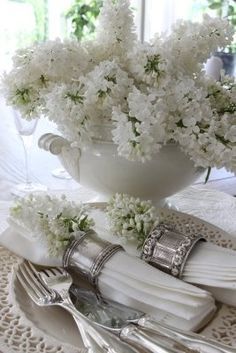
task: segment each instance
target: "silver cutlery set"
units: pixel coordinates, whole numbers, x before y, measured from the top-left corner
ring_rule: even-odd
[[[48,268],[38,269],[31,263],[27,261],[23,261],[18,267],[16,274],[17,278],[26,292],[34,303],[40,306],[48,306],[57,305],[62,307],[68,311],[73,317],[79,330],[84,345],[87,349],[87,353],[133,353],[131,352],[141,353],[236,353],[236,349],[222,344],[213,340],[207,339],[197,334],[183,331],[165,325],[157,321],[144,313],[109,300],[103,299],[98,292],[86,288],[82,288],[74,284],[72,277],[64,268]]]

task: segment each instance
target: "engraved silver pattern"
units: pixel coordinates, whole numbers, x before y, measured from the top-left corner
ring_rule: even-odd
[[[118,251],[124,251],[123,247],[118,244],[113,244],[109,242],[98,237],[98,235],[92,230],[90,230],[77,240],[73,241],[66,251],[63,258],[63,266],[77,272],[81,275],[93,285],[97,287],[98,277],[101,270],[107,261]]]
[[[197,234],[190,231],[187,226],[185,233],[180,232],[175,228],[173,224],[161,223],[150,232],[144,243],[143,248],[141,255],[141,258],[145,261],[154,266],[176,277],[181,277],[183,272],[184,266],[191,251],[194,247],[197,242],[201,240],[205,240],[201,234]]]

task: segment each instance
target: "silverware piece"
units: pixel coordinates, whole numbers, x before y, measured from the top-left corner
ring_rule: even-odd
[[[114,353],[120,353],[120,350],[117,350],[110,346],[110,342],[106,340],[102,333],[102,328],[99,332],[91,323],[87,318],[76,310],[73,304],[70,300],[66,301],[59,296],[56,291],[53,291],[46,287],[37,275],[36,271],[29,262],[25,261],[18,266],[18,270],[16,272],[16,276],[19,281],[26,292],[34,303],[40,306],[47,306],[58,305],[64,308],[70,312],[77,320],[78,328],[84,325],[84,329],[92,338],[96,344],[96,351],[92,346],[86,335],[85,342],[90,353],[97,353],[99,348],[99,352]],[[67,294],[67,288],[63,285],[62,292],[63,290],[65,297]],[[56,277],[55,282],[56,284]]]
[[[236,349],[225,345],[195,333],[187,332],[169,326],[161,323],[161,324],[156,321],[149,316],[142,312],[111,300],[102,298],[99,293],[93,292],[92,290],[83,288],[73,284],[70,289],[72,300],[77,309],[92,320],[99,322],[104,325],[103,320],[104,316],[112,318],[115,317],[118,322],[124,320],[128,322],[134,323],[140,326],[157,332],[161,335],[168,337],[175,340],[191,349],[195,349],[203,353],[236,353]],[[104,324],[107,326],[112,326],[111,322],[109,320]]]
[[[100,323],[94,322],[99,329],[105,329],[106,332],[112,334],[131,346],[136,351],[144,353],[198,353],[198,351],[190,349],[174,340],[146,329],[147,328],[142,328],[135,324],[125,321],[120,327],[112,328],[105,326]],[[57,304],[58,299],[61,306],[67,309],[73,307],[73,311],[69,310],[73,315],[77,311],[77,316],[85,318],[91,322],[88,318],[76,310],[71,300],[69,292],[72,282],[72,277],[67,271],[62,268],[45,268],[39,271],[29,262],[25,262],[24,265],[30,271],[34,278],[38,278],[39,281],[43,282],[45,286],[55,293],[52,303]],[[106,352],[113,352],[111,349]],[[104,350],[108,348],[105,346]]]
[[[90,303],[90,311],[86,313],[85,309],[87,305],[82,305],[80,312],[98,325],[108,331],[119,336],[124,341],[133,345],[138,348],[143,347],[148,352],[182,352],[231,353],[236,352],[235,349],[221,344],[212,340],[207,339],[199,335],[178,330],[159,323],[149,317],[142,312],[132,309],[112,301],[105,302],[100,300],[91,290],[87,290],[87,295],[83,297],[80,290],[79,299],[85,304]],[[69,301],[73,306],[68,292],[72,283],[72,278],[63,268],[57,268],[45,269],[39,272],[30,262],[31,270],[41,277],[45,284],[62,296],[69,297]],[[91,314],[97,313],[100,307],[107,309],[108,317],[113,318],[113,325],[100,321]],[[114,317],[118,317],[121,312],[126,313],[126,317],[122,317],[117,320],[114,326]],[[148,333],[147,328],[156,335],[153,340]],[[157,341],[160,346],[156,347]]]

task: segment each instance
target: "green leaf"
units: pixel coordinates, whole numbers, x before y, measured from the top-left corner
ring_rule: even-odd
[[[210,3],[209,8],[213,10],[217,10],[221,8],[221,6],[222,6],[220,2],[215,2],[211,4]]]
[[[204,184],[205,182],[205,185],[208,181],[211,173],[211,169],[213,168],[209,167],[208,167],[206,176]]]
[[[88,4],[84,4],[84,0],[75,0],[75,4],[67,11],[66,16],[67,19],[70,19],[73,24],[73,28],[72,33],[78,40],[82,40],[85,37],[90,35],[94,33],[95,29],[95,21],[100,11],[100,7],[102,6],[102,0],[91,0]]]
[[[231,16],[235,15],[236,11],[236,8],[234,6],[230,5],[228,8],[227,14],[229,15],[227,16]]]

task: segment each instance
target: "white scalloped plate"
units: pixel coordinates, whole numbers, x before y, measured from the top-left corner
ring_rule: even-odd
[[[78,353],[83,351],[82,344],[75,325],[71,317],[64,311],[59,308],[40,308],[35,306],[29,299],[12,274],[12,266],[20,259],[5,249],[0,248],[0,349],[4,353],[12,353],[12,351],[23,353]],[[216,227],[195,217],[175,211],[166,209],[160,209],[161,216],[170,222],[174,222],[178,229],[183,230],[186,224],[205,235],[211,241],[219,245],[236,249],[236,240],[227,233]],[[226,344],[236,346],[236,309],[225,305],[222,305],[213,319],[202,332],[206,336],[216,339]],[[96,219],[96,231],[105,238],[114,239],[109,236],[109,232],[105,229],[106,225],[103,212],[100,210],[105,204],[96,204],[100,209],[93,211],[93,215]],[[134,252],[134,246],[127,246],[127,251]]]

